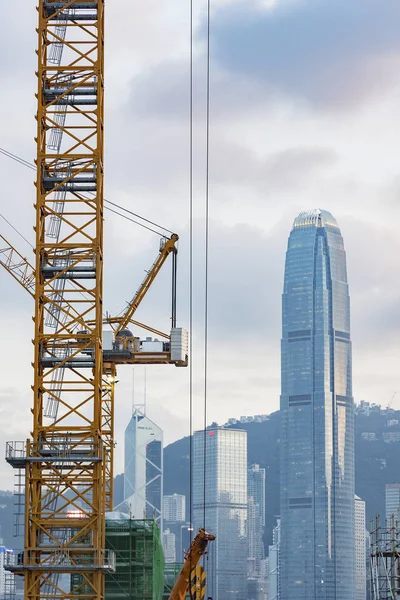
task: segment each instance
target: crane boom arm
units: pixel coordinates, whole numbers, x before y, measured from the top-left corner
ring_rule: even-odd
[[[36,281],[34,267],[29,263],[28,259],[19,252],[13,246],[4,236],[0,234],[0,264],[34,299],[35,295],[35,285]],[[134,299],[128,309],[130,317],[132,316],[137,307],[143,299],[149,288],[168,256],[172,251],[176,251],[175,243],[180,238],[175,234],[166,242],[148,275],[136,294]],[[138,326],[166,339],[170,339],[169,335],[142,323],[129,318],[129,321]],[[119,330],[124,328],[126,321],[126,315],[119,317],[107,317],[103,322],[111,324],[123,325],[117,328]],[[147,282],[151,273],[152,276],[151,281]],[[135,307],[132,311],[132,306],[135,302]],[[134,302],[137,297],[138,301]]]
[[[25,257],[21,254],[8,242],[4,236],[0,235],[0,263],[18,282],[22,287],[28,291],[33,298],[35,294],[35,272],[34,268]]]
[[[165,244],[161,246],[159,254],[133,298],[124,314],[119,317],[110,317],[107,320],[110,325],[116,325],[114,332],[116,337],[120,331],[127,328],[132,319],[134,314],[146,295],[153,282],[157,276],[170,253],[177,253],[176,243],[179,238],[177,234],[173,234],[170,238],[165,241]]]
[[[195,537],[185,558],[185,561],[182,569],[174,586],[170,595],[169,600],[184,600],[190,583],[190,575],[192,570],[198,563],[201,557],[206,551],[209,541],[215,540],[215,536],[209,533],[202,528]]]

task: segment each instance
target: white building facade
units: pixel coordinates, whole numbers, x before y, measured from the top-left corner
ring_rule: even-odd
[[[367,581],[366,560],[366,542],[365,533],[366,529],[365,524],[365,502],[356,495],[355,498],[355,574],[355,600],[365,600],[366,598]]]
[[[139,410],[135,410],[125,432],[124,502],[118,507],[124,512],[128,512],[133,518],[140,519],[146,518],[150,519],[154,518],[159,526],[161,533],[163,529],[162,517],[163,495],[163,431],[153,422]]]
[[[180,523],[184,523],[186,519],[186,499],[185,495],[177,494],[176,493],[172,495],[165,495],[163,498],[163,520],[166,522]]]
[[[167,528],[163,533],[162,540],[163,538],[163,546],[165,563],[176,563],[176,537],[174,533],[173,533]]]
[[[0,546],[0,598],[5,598],[9,599],[13,598],[15,589],[15,583],[14,574],[4,568],[6,564],[14,564],[15,560],[15,555],[13,550],[9,549],[4,546]]]
[[[385,489],[385,516],[387,520],[389,526],[392,515],[394,515],[395,521],[400,519],[400,483],[393,483],[391,484],[386,484]]]

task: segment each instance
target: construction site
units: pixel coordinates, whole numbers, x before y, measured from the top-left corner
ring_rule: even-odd
[[[386,519],[382,525],[379,516],[370,524],[370,568],[371,596],[372,600],[395,600],[400,598],[400,524],[393,513],[390,519]]]
[[[165,566],[160,531],[154,519],[140,520],[113,510],[114,452],[115,443],[114,416],[118,406],[115,390],[118,365],[170,365],[183,368],[188,365],[189,343],[188,330],[177,326],[176,305],[176,264],[178,235],[172,232],[160,234],[160,245],[154,262],[128,305],[116,317],[106,313],[103,305],[104,223],[104,0],[39,0],[37,35],[37,153],[34,166],[25,164],[36,171],[35,232],[34,261],[30,261],[1,235],[1,264],[34,300],[34,339],[32,427],[29,440],[7,442],[6,460],[16,473],[15,514],[15,531],[24,537],[24,548],[6,558],[6,571],[23,579],[25,600],[62,599],[98,600],[184,598],[189,585],[190,575],[213,536],[200,532],[194,539],[185,562]],[[170,330],[166,333],[135,320],[135,313],[168,258],[172,261],[170,288]],[[15,595],[15,580],[11,578],[5,594],[11,600]]]

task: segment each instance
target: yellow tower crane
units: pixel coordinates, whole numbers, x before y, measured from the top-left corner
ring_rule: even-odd
[[[140,341],[123,328],[130,322],[137,307],[132,305],[125,319],[109,320],[116,333],[103,344],[103,221],[104,41],[104,0],[38,0],[38,58],[36,190],[35,265],[18,263],[22,257],[12,247],[8,267],[11,274],[22,282],[35,299],[34,328],[34,392],[32,432],[26,443],[7,444],[7,461],[16,468],[25,470],[25,544],[16,564],[7,565],[9,569],[24,575],[24,600],[57,599],[104,600],[104,573],[115,570],[115,556],[105,549],[105,511],[112,506],[113,402],[116,364],[154,363],[186,364],[184,331],[174,328],[161,353],[147,352]],[[70,590],[65,592],[59,584],[60,573],[70,575]],[[135,298],[140,302],[148,288]]]
[[[152,364],[172,364],[176,366],[188,366],[188,335],[186,329],[176,328],[176,263],[178,234],[173,234],[170,238],[162,238],[158,254],[151,268],[146,272],[146,276],[133,298],[121,315],[117,317],[108,316],[102,321],[114,327],[114,331],[103,331],[104,338],[108,338],[108,343],[103,343],[102,429],[103,443],[106,451],[105,455],[106,483],[105,481],[106,510],[111,511],[113,507],[113,466],[114,444],[114,400],[116,369],[117,364],[145,365]],[[172,284],[172,312],[171,317],[172,327],[169,335],[133,319],[135,313],[157,276],[169,255],[173,255]],[[32,264],[0,233],[0,264],[34,299],[35,295],[35,273]],[[62,388],[63,372],[57,387],[50,391],[44,411],[44,415],[56,422]],[[127,327],[131,324],[149,331],[166,341],[149,342],[134,336]],[[13,447],[7,445],[7,459],[12,461]],[[151,346],[150,352],[147,346]]]

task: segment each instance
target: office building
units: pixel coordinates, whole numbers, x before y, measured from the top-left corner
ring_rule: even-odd
[[[194,530],[204,527],[210,532],[216,535],[216,540],[209,544],[207,564],[207,594],[214,600],[246,600],[247,592],[247,546],[246,531],[247,509],[247,432],[236,429],[225,429],[221,427],[213,427],[204,431],[199,431],[194,434],[193,453],[193,506]],[[205,503],[204,500],[204,474],[205,478]]]
[[[354,600],[366,600],[366,580],[367,576],[366,565],[366,557],[365,520],[365,502],[356,495],[355,498],[355,593]]]
[[[6,569],[6,565],[10,565],[15,564],[15,554],[13,550],[9,549],[4,546],[0,546],[0,598],[10,600],[15,596],[15,575]]]
[[[389,525],[392,515],[394,515],[394,520],[400,520],[400,483],[393,483],[391,484],[386,484],[385,489],[385,515]]]
[[[170,495],[164,495],[163,502],[163,518],[165,522],[180,523],[184,523],[186,519],[186,497],[183,495],[174,493],[176,494]]]
[[[176,563],[176,537],[174,533],[173,533],[167,528],[163,533],[162,540],[163,538],[163,547],[165,563]]]
[[[138,519],[155,519],[162,533],[163,530],[162,515],[163,483],[163,431],[139,409],[135,408],[130,421],[125,431],[125,459],[124,482],[124,502],[118,508],[123,512],[127,512],[132,517]]]
[[[280,519],[277,519],[277,524],[273,530],[273,544],[269,546],[268,567],[268,600],[280,600],[280,542],[281,538],[280,531]]]
[[[260,467],[257,463],[249,467],[247,478],[248,509],[247,526],[248,554],[248,577],[259,579],[261,578],[261,562],[264,558],[264,552],[263,537],[265,522],[265,469]]]
[[[294,222],[287,248],[282,304],[281,385],[281,469],[280,473],[281,529],[280,561],[281,577],[281,600],[303,599],[312,600],[355,600],[354,474],[354,403],[352,393],[352,360],[350,330],[350,307],[345,254],[342,235],[334,217],[327,211],[316,209],[300,213]]]

